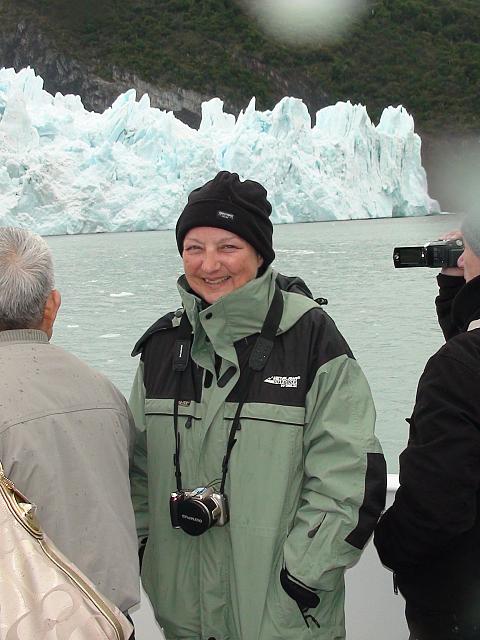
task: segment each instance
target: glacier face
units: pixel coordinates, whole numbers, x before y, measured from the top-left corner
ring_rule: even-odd
[[[272,111],[256,112],[254,99],[238,117],[223,112],[223,103],[217,97],[202,105],[202,120],[198,131],[182,123],[171,113],[152,108],[147,94],[137,101],[134,89],[126,92],[101,114],[85,111],[79,96],[46,93],[41,78],[29,67],[17,73],[12,69],[0,69],[0,225],[26,226],[43,235],[160,229],[173,227],[190,191],[213,177],[221,169],[237,171],[242,179],[255,179],[265,185],[273,208],[272,221],[279,223],[358,218],[422,215],[439,212],[438,203],[428,196],[425,172],[421,165],[420,138],[415,134],[413,119],[402,107],[387,107],[375,128],[363,106],[340,102],[317,112],[314,127],[307,109],[300,99],[285,97]]]

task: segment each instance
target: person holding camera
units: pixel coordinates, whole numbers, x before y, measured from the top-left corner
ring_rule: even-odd
[[[384,459],[374,432],[375,413],[369,387],[350,350],[332,320],[312,298],[280,288],[290,279],[278,276],[271,266],[275,255],[272,244],[271,205],[261,184],[225,171],[191,193],[176,226],[176,240],[185,271],[177,283],[183,307],[155,322],[133,349],[141,358],[130,401],[138,429],[132,487],[139,537],[144,547],[142,580],[167,639],[213,640],[344,639],[344,568],[358,558],[384,506],[386,477]]]
[[[478,398],[480,387],[480,216],[465,217],[461,233],[448,234],[446,240],[463,236],[464,250],[458,261],[458,267],[445,268],[438,276],[439,292],[436,303],[439,322],[447,342],[428,362],[419,382],[414,410],[410,421],[410,435],[407,447],[400,457],[400,484],[393,506],[384,513],[377,527],[374,540],[382,562],[394,571],[394,580],[406,600],[406,616],[413,640],[478,640],[480,636],[480,406]]]

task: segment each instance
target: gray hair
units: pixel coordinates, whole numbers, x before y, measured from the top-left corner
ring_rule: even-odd
[[[43,318],[44,308],[48,297],[54,287],[53,263],[51,252],[46,242],[38,235],[28,230],[14,227],[0,227],[0,330],[35,328],[39,326]]]
[[[462,230],[462,234],[469,246],[476,255],[480,257],[480,214],[470,212],[470,213],[464,216],[461,229]]]

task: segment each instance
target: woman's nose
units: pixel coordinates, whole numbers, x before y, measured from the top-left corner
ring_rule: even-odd
[[[464,268],[464,253],[462,253],[458,259],[457,262],[457,266],[460,268]]]
[[[218,257],[216,252],[206,252],[204,256],[204,261],[203,259],[202,267],[205,272],[212,272],[217,270],[219,266],[219,262]]]

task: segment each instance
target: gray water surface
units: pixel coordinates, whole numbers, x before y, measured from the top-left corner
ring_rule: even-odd
[[[417,383],[426,361],[442,344],[443,338],[436,321],[434,300],[437,290],[434,270],[424,268],[395,270],[392,263],[393,246],[419,244],[432,240],[458,224],[454,216],[329,222],[275,226],[274,241],[277,254],[274,267],[283,273],[303,277],[316,297],[323,296],[330,301],[326,308],[349,343],[370,383],[377,408],[377,434],[382,442],[391,474],[398,470],[398,455],[407,442],[408,426],[404,419],[411,414]],[[73,352],[104,373],[128,396],[137,363],[130,355],[135,342],[158,317],[180,305],[175,281],[183,270],[173,231],[85,235],[51,237],[47,239],[54,253],[57,283],[64,299],[55,327],[53,342]]]

